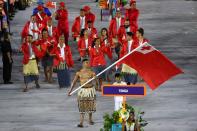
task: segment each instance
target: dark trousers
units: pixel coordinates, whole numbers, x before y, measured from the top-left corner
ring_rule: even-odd
[[[12,65],[13,64],[8,62],[10,61],[6,60],[3,60],[3,78],[4,82],[9,82],[11,79]]]

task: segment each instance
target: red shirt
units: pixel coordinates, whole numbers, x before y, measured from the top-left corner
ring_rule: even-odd
[[[57,26],[58,30],[62,30],[66,29],[69,33],[69,26],[68,17],[68,13],[67,9],[63,9],[63,10],[60,9],[55,12],[57,13],[56,20],[58,20],[58,22]]]
[[[138,28],[138,24],[139,10],[137,9],[127,9],[125,13],[125,17],[127,20],[127,17],[130,21],[131,26],[133,26],[135,30],[134,32],[135,34]]]
[[[95,19],[95,15],[91,12],[89,12],[89,13],[85,15],[87,19],[87,21],[92,21],[92,22],[94,26]]]
[[[112,60],[113,55],[112,54],[112,48],[114,48],[114,46],[111,38],[107,37],[109,38],[105,39],[103,37],[99,38],[101,39],[101,45],[104,50],[104,52],[108,57],[108,58]]]
[[[52,36],[49,37],[51,37],[55,39],[57,40],[55,41],[58,41],[60,33],[59,35],[59,33],[57,28],[53,26],[52,27]],[[45,30],[46,28],[49,33],[50,36],[50,30],[48,26],[45,26]]]
[[[81,27],[80,23],[81,19],[80,21],[80,16],[78,16],[77,18],[76,16],[74,23],[73,21],[72,30],[72,36],[75,38],[79,36],[80,35]],[[85,28],[87,28],[87,19],[85,16]]]
[[[42,39],[37,42],[38,44],[39,45],[40,45],[42,52],[42,56],[45,56],[47,52],[51,54],[53,54],[54,48],[56,45],[57,47],[57,42],[56,41],[53,37],[49,37],[46,39]]]
[[[90,38],[88,38],[88,43],[86,46],[85,38],[83,37],[81,37],[78,42],[78,50],[81,58],[82,57],[83,57],[87,54],[89,54],[89,51],[91,47],[92,43],[92,39]],[[87,49],[86,47],[87,45]]]
[[[117,22],[116,18],[114,18],[110,21],[109,30],[109,36],[115,38],[118,32],[119,27],[118,29],[117,26]],[[124,25],[124,23],[125,19],[123,18],[119,18],[121,19],[120,22],[120,27]]]
[[[129,49],[128,45],[128,41],[124,41],[122,45],[122,48],[120,52],[120,58],[127,54]],[[139,46],[136,40],[133,39],[132,44],[130,48],[130,52],[131,51]]]
[[[125,27],[123,26],[121,26],[118,31],[117,35],[118,37],[118,41],[121,43],[126,40],[126,34],[127,32]],[[136,29],[132,26],[129,26],[131,27],[127,27],[129,28],[129,32],[134,32],[135,30]]]
[[[39,11],[36,15],[36,20],[38,24],[38,26],[39,28],[45,26],[46,26],[48,19],[49,19],[46,13],[42,12],[40,15]]]
[[[139,39],[136,39],[136,42],[139,44],[137,45],[141,45],[147,42],[148,44],[149,40],[145,38],[143,38],[143,41],[139,41]]]
[[[91,48],[90,53],[90,64],[92,67],[101,66],[105,66],[106,64],[105,58],[104,55],[104,50],[101,46],[98,50],[95,48]]]
[[[89,34],[89,36],[92,40],[97,37],[97,29],[94,27],[90,28],[86,28]],[[89,33],[89,31],[90,31],[90,32]]]
[[[65,61],[68,67],[73,67],[74,63],[72,57],[72,55],[70,47],[67,45],[65,45],[64,50],[64,60],[61,56],[61,48],[58,46],[55,47],[54,52],[55,55],[53,63],[54,63],[54,66],[57,66],[61,63],[59,62],[64,62]]]
[[[30,54],[29,47],[28,43],[26,42],[27,43],[23,43],[21,49],[24,55],[23,60],[23,64],[27,64],[29,61]],[[36,57],[41,58],[42,54],[38,49],[34,43],[31,44],[32,50],[34,53]]]

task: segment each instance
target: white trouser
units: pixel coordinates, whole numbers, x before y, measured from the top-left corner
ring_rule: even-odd
[[[115,104],[114,109],[114,111],[118,111],[121,107],[122,108],[123,101],[123,97],[121,96],[115,96],[114,99]]]

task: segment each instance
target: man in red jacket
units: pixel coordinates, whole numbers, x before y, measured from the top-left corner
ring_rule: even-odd
[[[25,43],[22,44],[21,50],[24,55],[23,60],[23,69],[24,79],[25,87],[23,91],[26,92],[28,91],[28,83],[33,82],[31,81],[35,81],[36,87],[36,88],[40,88],[38,81],[38,79],[39,73],[37,64],[36,59],[36,57],[40,58],[41,56],[41,52],[37,49],[36,45],[33,44],[33,37],[32,35],[28,35]]]
[[[136,7],[136,1],[135,0],[131,0],[130,3],[130,8],[126,9],[125,16],[125,18],[130,20],[131,27],[132,25],[134,28],[134,32],[132,33],[136,33],[136,32],[138,28],[138,23],[139,11]]]
[[[123,42],[121,51],[120,52],[120,57],[122,57],[129,53],[134,49],[138,47],[138,42],[137,44],[136,40],[133,39],[134,34],[131,32],[127,32],[126,40]],[[133,68],[126,66],[128,65],[123,64],[122,69],[122,71],[124,75],[125,82],[128,84],[136,84],[137,80],[137,73]]]
[[[92,21],[92,22],[94,26],[95,18],[96,18],[94,14],[91,12],[91,8],[88,6],[84,6],[83,8],[85,12],[85,15],[87,19],[87,21]]]
[[[58,29],[54,26],[53,27],[53,23],[52,18],[49,18],[48,22],[47,20],[47,24],[45,28],[46,29],[47,29],[49,36],[55,38],[56,40],[57,41],[58,41],[59,33]]]
[[[48,17],[46,13],[44,11],[44,7],[40,5],[38,5],[37,10],[38,8],[38,12],[35,14],[37,23],[39,24],[39,26],[38,24],[39,28],[45,26],[47,23]]]
[[[65,38],[65,43],[68,43],[69,33],[69,27],[68,16],[68,12],[65,6],[65,3],[64,2],[60,2],[60,4],[59,8],[56,12],[56,20],[58,20],[58,24],[57,27],[60,35],[61,35],[63,34]]]
[[[118,31],[118,36],[117,34],[118,38],[118,41],[121,43],[126,40],[126,36],[127,32],[133,32],[134,30],[134,29],[130,24],[130,23],[129,19],[126,19],[124,23],[124,26],[121,26]]]
[[[42,34],[42,39],[38,41],[38,45],[39,44],[42,51],[42,66],[44,67],[45,79],[46,82],[51,83],[53,82],[52,78],[53,68],[52,69],[53,65],[53,55],[54,57],[53,51],[55,46],[56,48],[57,44],[56,40],[52,37],[49,36],[48,33],[47,29],[43,29]]]
[[[141,45],[147,42],[149,42],[149,40],[145,38],[144,37],[144,29],[143,28],[139,28],[136,33],[137,41],[139,45]]]
[[[85,17],[85,13],[84,9],[80,9],[80,16],[76,17],[74,22],[72,26],[72,35],[75,41],[76,39],[78,42],[78,39],[80,35],[81,30],[87,28],[87,18]]]
[[[36,16],[32,15],[30,21],[26,22],[25,27],[24,25],[21,35],[23,43],[24,42],[26,37],[30,34],[31,35],[33,36],[33,40],[37,40],[40,32],[41,31],[36,21]]]
[[[119,9],[117,9],[116,15],[117,16],[110,21],[109,30],[109,36],[113,38],[116,38],[117,36],[118,31],[121,26],[125,24],[124,23],[125,19],[121,17],[121,13]]]
[[[87,29],[88,34],[91,39],[94,40],[94,38],[98,37],[97,36],[97,30],[93,25],[92,21],[87,21],[88,26]]]

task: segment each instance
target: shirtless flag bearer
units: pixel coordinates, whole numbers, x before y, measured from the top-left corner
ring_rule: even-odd
[[[84,86],[83,87],[79,89],[78,94],[78,99],[77,97],[78,102],[78,106],[80,114],[80,124],[78,124],[78,127],[83,127],[84,116],[87,112],[89,115],[89,124],[91,125],[95,124],[94,123],[92,119],[92,112],[93,114],[96,110],[96,92],[95,87],[93,83],[94,82],[90,82]],[[81,85],[82,85],[88,81],[90,79],[95,77],[96,75],[91,69],[88,59],[83,59],[83,65],[82,69],[78,72],[77,72],[71,85],[71,88],[68,94],[70,96],[73,89],[78,80],[79,80]],[[98,86],[98,83],[96,79],[95,80],[96,86]]]

